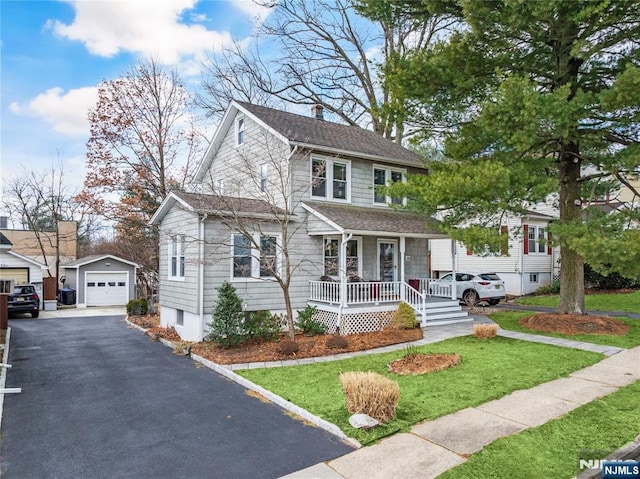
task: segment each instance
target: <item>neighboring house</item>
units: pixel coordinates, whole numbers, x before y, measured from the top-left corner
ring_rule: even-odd
[[[60,221],[58,224],[58,237],[59,241],[56,240],[56,231],[50,231],[37,232],[30,230],[0,229],[0,232],[13,243],[12,250],[22,255],[30,258],[38,262],[48,265],[51,274],[55,276],[56,254],[56,244],[59,243],[60,266],[77,258],[77,223],[73,221]],[[7,226],[5,222],[2,226]]]
[[[0,233],[0,293],[7,293],[12,292],[14,285],[25,284],[33,284],[40,298],[43,299],[43,274],[48,270],[47,266],[21,254],[13,251],[12,242],[2,233]]]
[[[475,255],[461,243],[457,243],[455,252],[452,256],[451,239],[431,241],[431,266],[433,276],[438,277],[452,271],[452,266],[457,271],[472,271],[495,272],[505,281],[505,289],[507,294],[519,296],[535,292],[539,288],[549,284],[559,273],[559,250],[552,247],[548,227],[554,217],[534,211],[529,211],[525,216],[509,218],[501,227],[501,232],[504,236],[502,251],[497,255]]]
[[[440,232],[438,222],[411,213],[394,210],[377,186],[404,180],[408,173],[427,173],[421,157],[397,144],[364,129],[323,121],[321,108],[316,106],[309,117],[239,102],[231,102],[195,175],[202,193],[171,192],[151,219],[160,229],[160,275],[159,298],[162,326],[174,326],[183,339],[200,340],[205,334],[219,287],[225,280],[234,284],[246,311],[267,310],[284,313],[283,293],[272,271],[282,271],[285,247],[293,269],[289,291],[294,311],[311,304],[319,308],[316,317],[334,331],[339,327],[341,333],[374,330],[387,321],[401,299],[412,304],[421,321],[466,319],[456,300],[427,298],[419,281],[428,278],[428,241],[447,237]]]
[[[118,306],[125,305],[131,299],[135,299],[136,271],[139,265],[130,261],[111,255],[93,255],[84,257],[64,265],[65,287],[75,290],[73,305],[80,307],[103,306]]]

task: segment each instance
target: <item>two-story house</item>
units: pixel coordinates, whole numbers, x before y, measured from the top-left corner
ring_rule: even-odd
[[[413,306],[422,322],[467,319],[455,300],[427,297],[428,287],[417,279],[428,277],[428,240],[443,237],[437,221],[393,208],[394,201],[376,187],[404,180],[409,173],[426,173],[426,165],[420,156],[370,131],[323,120],[321,107],[315,106],[310,117],[240,102],[231,102],[196,172],[199,193],[171,192],[151,220],[160,229],[160,278],[159,299],[162,325],[173,325],[184,339],[199,340],[205,335],[217,294],[216,288],[226,280],[234,284],[246,311],[269,310],[275,313],[286,313],[286,296],[294,312],[310,304],[317,307],[317,319],[345,334],[379,329],[403,300]]]
[[[559,249],[552,246],[548,227],[555,217],[531,209],[527,214],[506,216],[500,228],[504,239],[500,253],[491,255],[477,255],[458,241],[453,249],[450,239],[435,240],[430,243],[431,253],[431,275],[439,277],[453,270],[464,271],[472,272],[476,271],[495,272],[504,280],[506,293],[510,295],[519,296],[532,293],[551,282],[559,276]]]

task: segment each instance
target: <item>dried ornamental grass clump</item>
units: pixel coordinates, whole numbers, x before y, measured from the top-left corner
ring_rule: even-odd
[[[498,324],[475,324],[473,327],[473,334],[478,338],[485,339],[494,338],[497,334],[498,328]]]
[[[400,391],[398,383],[380,374],[372,372],[345,372],[340,375],[340,380],[342,384],[348,411],[352,414],[360,413],[365,414],[376,419],[381,423],[386,423],[393,419],[400,396]]]

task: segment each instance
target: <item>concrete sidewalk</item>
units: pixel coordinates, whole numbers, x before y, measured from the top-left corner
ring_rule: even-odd
[[[283,477],[290,479],[373,479],[434,478],[449,469],[465,462],[467,455],[475,453],[498,438],[515,434],[526,429],[541,425],[587,403],[611,393],[622,387],[640,380],[640,346],[616,353],[594,365],[572,373],[566,378],[562,378],[527,389],[516,391],[500,399],[489,402],[474,408],[468,408],[440,418],[414,425],[410,433],[395,434],[375,445],[359,449],[340,458],[313,466]]]

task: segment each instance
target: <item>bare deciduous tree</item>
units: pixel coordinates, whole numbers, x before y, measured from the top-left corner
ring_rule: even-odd
[[[319,104],[347,124],[369,127],[378,134],[400,142],[405,134],[406,102],[402,93],[387,86],[380,65],[390,68],[398,68],[409,48],[424,48],[453,24],[450,17],[442,15],[415,20],[402,10],[384,2],[375,8],[346,0],[319,0],[312,2],[301,0],[284,0],[276,3],[256,1],[263,5],[272,5],[274,12],[257,30],[255,41],[248,47],[237,41],[221,53],[212,57],[205,67],[204,88],[206,95],[199,98],[199,103],[215,116],[222,115],[231,98],[272,107],[281,107],[287,103],[308,105]],[[366,9],[372,20],[359,16],[356,9]]]

